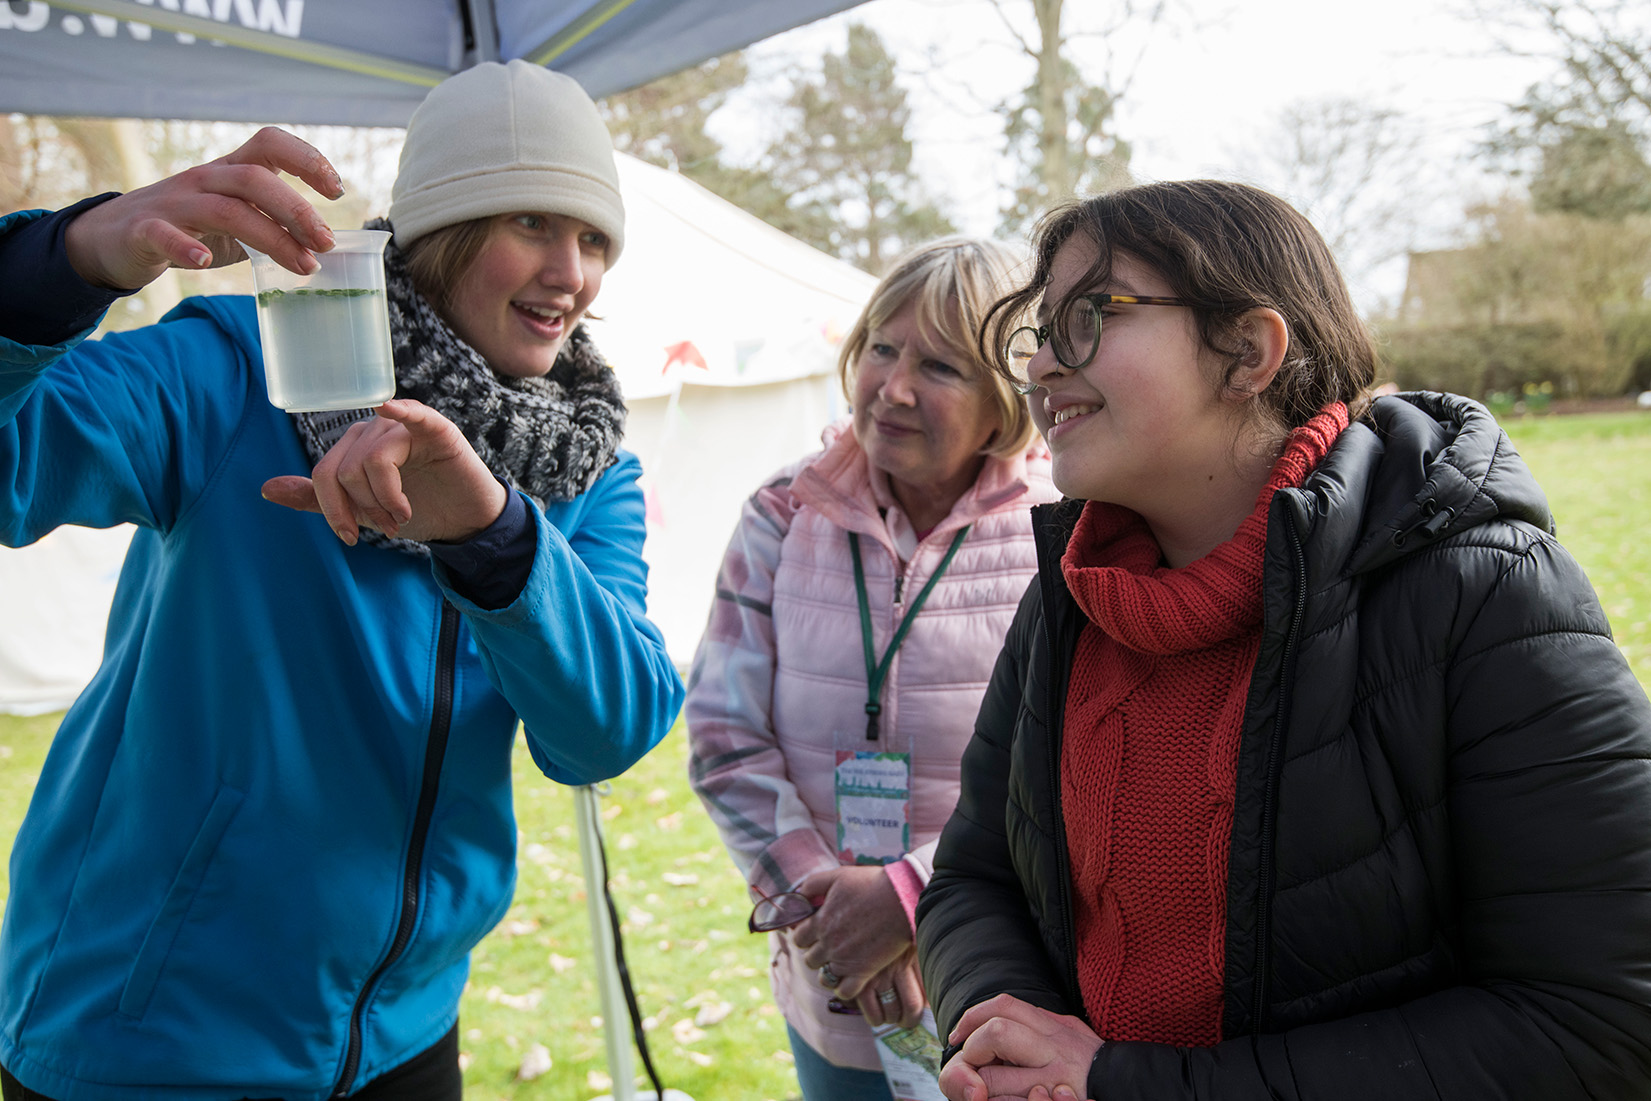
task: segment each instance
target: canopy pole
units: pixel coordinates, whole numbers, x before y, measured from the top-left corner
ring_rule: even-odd
[[[467,0],[474,43],[474,64],[502,61],[494,0]]]
[[[635,1084],[635,1066],[628,1029],[629,1013],[621,985],[613,929],[607,910],[607,885],[604,881],[598,784],[573,787],[577,829],[600,1000],[605,1048],[613,1092],[593,1101],[694,1101],[689,1095],[667,1086],[663,1100],[652,1089],[639,1092]]]

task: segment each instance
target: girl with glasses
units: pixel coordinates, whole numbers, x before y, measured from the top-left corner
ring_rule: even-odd
[[[963,763],[959,808],[944,830],[918,913],[919,960],[949,1052],[940,1083],[953,1101],[997,1098],[1633,1098],[1651,1087],[1651,707],[1616,646],[1588,579],[1557,541],[1545,498],[1488,411],[1468,399],[1428,392],[1369,400],[1377,355],[1325,244],[1304,218],[1276,197],[1243,185],[1196,180],[1134,187],[1055,210],[1038,228],[1032,277],[995,306],[982,339],[1027,396],[1065,501],[1034,510],[1040,571],[1006,639]]]
[[[894,263],[843,344],[838,370],[854,416],[828,430],[824,450],[770,476],[748,501],[727,550],[707,628],[694,662],[685,714],[692,748],[691,779],[757,900],[748,928],[770,936],[774,992],[787,1022],[806,1101],[890,1101],[870,1026],[916,1022],[926,1003],[915,965],[910,909],[928,873],[935,840],[956,799],[958,763],[1001,640],[1035,566],[1028,507],[1055,497],[1026,406],[972,338],[991,303],[1007,286],[1015,255],[994,242],[953,237],[917,248]]]

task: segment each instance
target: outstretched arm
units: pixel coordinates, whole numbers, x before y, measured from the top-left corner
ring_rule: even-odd
[[[83,340],[118,295],[143,287],[171,266],[202,268],[232,263],[246,256],[236,237],[270,254],[293,271],[313,271],[317,264],[313,252],[332,248],[333,239],[319,213],[277,174],[290,171],[328,197],[342,194],[338,176],[324,156],[295,136],[267,127],[227,156],[123,195],[99,196],[51,214],[28,210],[0,217],[0,270],[9,274],[0,315],[0,422],[14,417],[45,372]],[[178,359],[164,339],[109,355],[109,363],[125,356],[118,369],[123,375],[154,361],[154,357]]]
[[[337,174],[321,154],[290,134],[267,127],[227,156],[123,195],[101,196],[52,215],[23,211],[0,219],[6,307],[0,314],[0,497],[0,542],[25,543],[63,522],[105,526],[125,521],[165,528],[227,444],[240,408],[233,388],[209,385],[222,374],[248,370],[246,352],[215,322],[195,316],[86,344],[81,343],[119,292],[142,287],[172,264],[193,268],[229,263],[244,257],[237,236],[296,270],[313,270],[316,251],[330,248],[333,240],[319,213],[278,174],[292,172],[327,196],[342,193]]]

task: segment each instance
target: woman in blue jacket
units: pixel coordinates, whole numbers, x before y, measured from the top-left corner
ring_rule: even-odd
[[[608,136],[590,100],[571,79],[516,61],[468,70],[436,87],[411,119],[391,206],[386,264],[399,396],[377,410],[288,414],[268,404],[252,299],[188,299],[156,326],[82,343],[106,307],[171,266],[202,268],[242,259],[241,240],[302,273],[333,243],[320,215],[276,175],[286,170],[330,197],[342,191],[327,160],[289,134],[266,128],[231,155],[134,193],[0,219],[0,544],[25,546],[60,524],[138,526],[115,594],[102,667],[62,722],[14,847],[0,952],[0,1077],[7,1099],[460,1097],[456,1017],[469,951],[508,908],[515,879],[510,753],[519,720],[536,764],[554,780],[575,785],[619,774],[657,742],[675,718],[683,691],[656,628],[644,618],[643,505],[636,459],[618,448],[625,412],[615,380],[578,324],[623,245],[623,214]]]

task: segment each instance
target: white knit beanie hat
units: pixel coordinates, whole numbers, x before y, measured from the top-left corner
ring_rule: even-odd
[[[591,99],[573,78],[518,59],[504,64],[488,61],[451,76],[431,90],[410,118],[388,214],[398,246],[404,247],[433,230],[469,220],[518,211],[555,214],[581,219],[608,237],[607,264],[612,267],[623,247],[624,215],[611,138]]]

